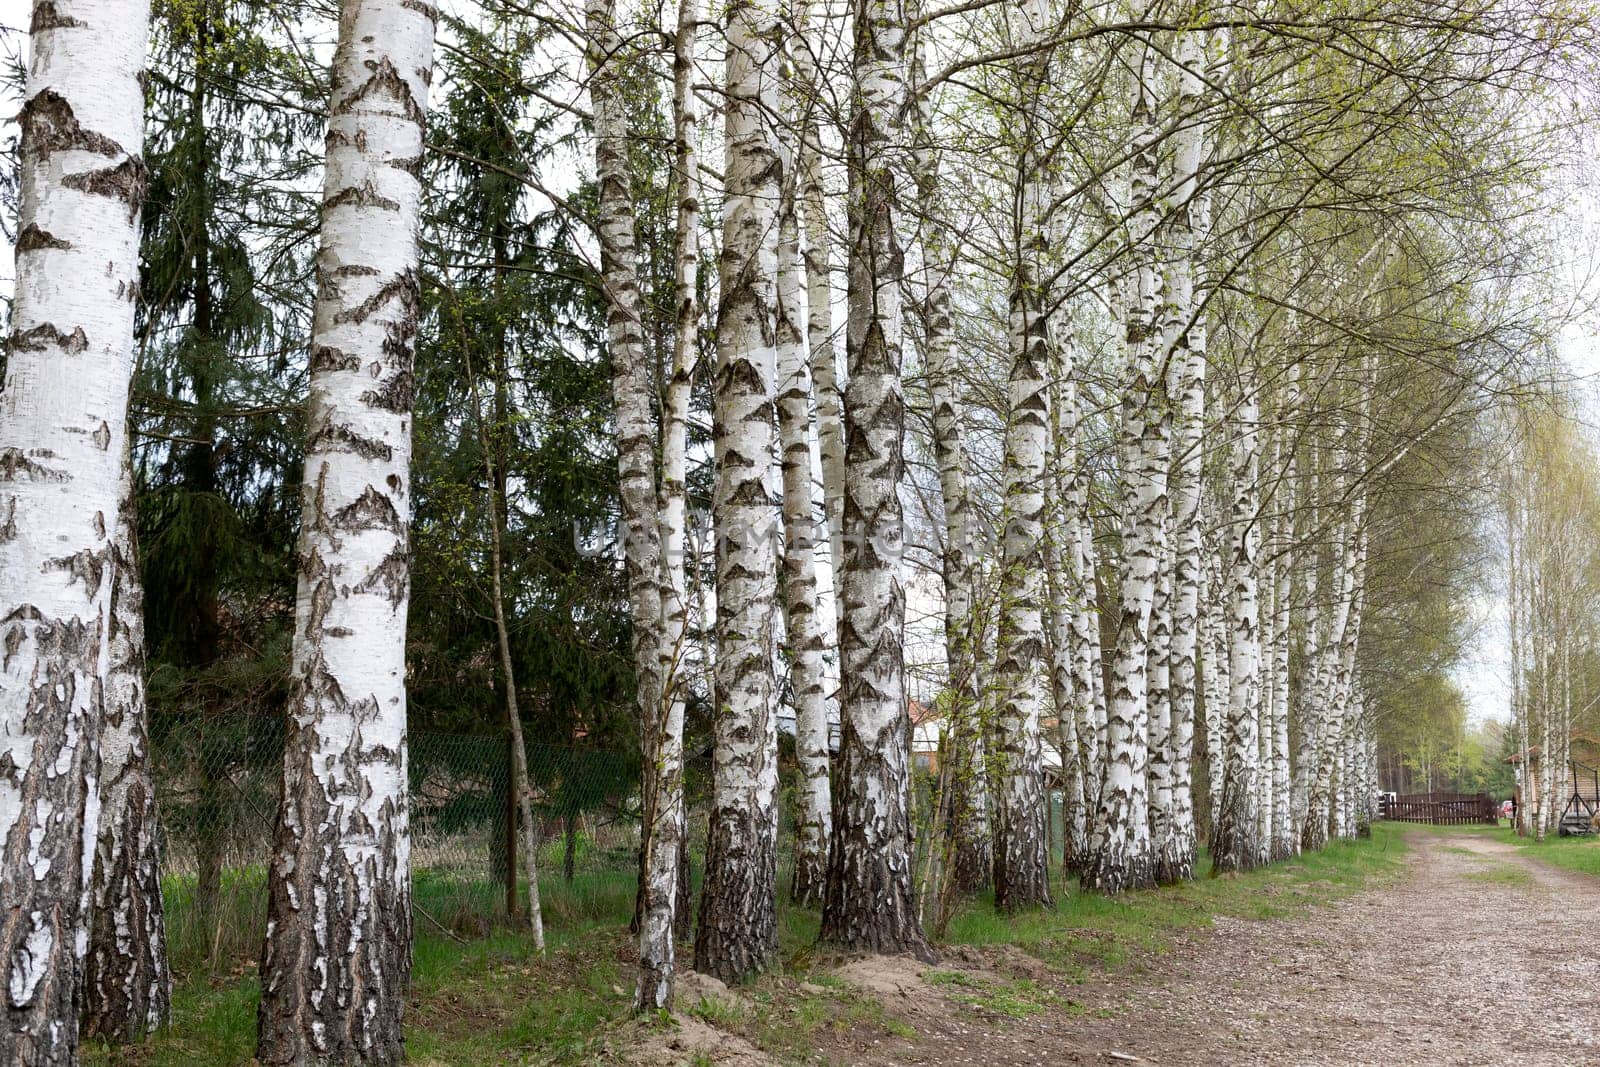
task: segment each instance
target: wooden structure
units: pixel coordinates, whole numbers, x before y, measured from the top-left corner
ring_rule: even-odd
[[[1566,780],[1558,790],[1566,793],[1566,799],[1556,826],[1558,833],[1563,836],[1591,833],[1595,815],[1600,812],[1600,738],[1583,731],[1573,731],[1570,744],[1572,757],[1568,762]],[[1528,748],[1531,778],[1537,786],[1541,760],[1540,746],[1535,745]],[[1522,790],[1519,785],[1514,792],[1514,802],[1520,812],[1523,803]],[[1515,766],[1521,762],[1521,753],[1514,753],[1504,761]]]
[[[1439,825],[1496,825],[1498,821],[1497,804],[1488,793],[1467,794],[1444,792],[1384,796],[1380,808],[1380,817],[1391,820]]]
[[[1600,769],[1574,759],[1569,761],[1570,793],[1558,824],[1559,835],[1566,836],[1590,833],[1594,825],[1595,817],[1600,810]]]

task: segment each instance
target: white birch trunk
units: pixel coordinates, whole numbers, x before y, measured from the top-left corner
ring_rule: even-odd
[[[1172,768],[1171,827],[1164,847],[1158,843],[1155,860],[1158,880],[1170,882],[1192,878],[1197,847],[1192,775],[1196,712],[1197,651],[1202,633],[1200,596],[1203,577],[1203,543],[1200,509],[1203,470],[1204,380],[1207,346],[1204,322],[1194,321],[1188,324],[1185,342],[1175,353],[1177,409],[1172,470],[1172,515],[1173,587],[1170,665],[1170,700]]]
[[[1088,861],[1101,800],[1104,771],[1104,740],[1106,723],[1097,592],[1097,561],[1092,522],[1087,513],[1087,469],[1074,469],[1069,491],[1066,520],[1069,552],[1068,580],[1072,589],[1078,591],[1072,605],[1071,630],[1072,652],[1072,681],[1077,749],[1086,812],[1084,853],[1076,858],[1075,868],[1080,870]],[[1077,434],[1076,403],[1070,400],[1072,410],[1068,417],[1074,438]]]
[[[1201,642],[1204,660],[1202,680],[1205,708],[1205,739],[1208,776],[1208,822],[1214,826],[1220,802],[1225,756],[1224,741],[1229,689],[1226,621],[1227,585],[1222,559],[1225,548],[1215,544],[1205,551],[1201,570],[1200,609]],[[1225,527],[1210,540],[1219,540],[1224,536]]]
[[[1041,758],[1039,677],[1044,661],[1044,590],[1043,559],[1046,460],[1050,437],[1047,383],[1050,344],[1038,274],[1045,251],[1043,226],[1038,225],[1039,181],[1032,174],[1032,155],[1024,151],[1018,193],[1022,206],[1010,309],[1011,360],[1003,474],[1004,503],[999,644],[995,672],[999,703],[994,725],[995,807],[995,883],[997,907],[1010,908],[1049,903],[1047,816]]]
[[[1169,418],[1164,380],[1157,370],[1159,281],[1152,242],[1161,218],[1157,186],[1160,133],[1155,119],[1157,54],[1148,44],[1142,53],[1130,124],[1133,131],[1130,236],[1135,285],[1126,309],[1126,363],[1121,394],[1121,424],[1118,443],[1124,509],[1118,634],[1107,702],[1106,767],[1091,863],[1083,878],[1084,887],[1110,893],[1154,884],[1145,775],[1147,758],[1147,656],[1151,612],[1168,511]]]
[[[782,457],[784,540],[783,568],[787,640],[794,708],[797,770],[795,845],[792,900],[806,906],[820,906],[824,893],[832,816],[829,780],[829,735],[825,697],[823,622],[820,617],[815,558],[818,546],[813,512],[811,450],[811,380],[805,358],[802,279],[792,183],[787,183],[780,204],[777,274],[776,356],[778,383],[777,409]]]
[[[1299,841],[1292,809],[1289,722],[1290,688],[1290,649],[1294,587],[1294,514],[1296,485],[1296,465],[1289,427],[1298,407],[1298,367],[1291,367],[1279,409],[1279,479],[1273,532],[1274,556],[1269,571],[1274,587],[1274,608],[1268,638],[1268,651],[1273,663],[1273,682],[1268,710],[1274,727],[1271,767],[1273,813],[1270,849],[1274,861],[1295,856]]]
[[[1323,609],[1322,599],[1328,594],[1327,584],[1320,572],[1317,548],[1303,549],[1298,561],[1303,578],[1299,584],[1304,591],[1304,616],[1301,628],[1301,684],[1295,706],[1299,729],[1294,767],[1293,828],[1298,842],[1303,840],[1310,802],[1311,784],[1314,777],[1321,714],[1318,671],[1322,663],[1322,649],[1328,618]],[[1314,501],[1316,492],[1315,463],[1313,458],[1311,473],[1307,480],[1307,502]],[[1316,524],[1313,515],[1306,528],[1315,530]]]
[[[773,47],[781,32],[768,0],[740,0],[728,8],[725,192],[714,404],[717,633],[714,796],[695,952],[695,968],[731,983],[769,968],[776,960],[777,735],[773,676],[779,507],[774,497],[776,436],[774,427],[777,215],[782,167],[771,119],[779,113],[780,76]]]
[[[807,336],[826,518],[830,541],[830,559],[836,622],[842,624],[843,613],[840,580],[844,559],[843,530],[843,505],[845,490],[845,449],[842,400],[832,314],[831,234],[824,171],[823,120],[827,90],[818,72],[818,58],[822,51],[828,9],[823,0],[799,0],[795,26],[799,39],[793,51],[796,79],[801,95],[801,111],[798,126],[798,188],[803,231],[807,297]]]
[[[138,218],[144,192],[142,88],[149,6],[136,0],[59,0],[34,6],[19,147],[20,204],[16,286],[0,415],[0,608],[6,653],[0,672],[0,850],[0,985],[5,997],[0,1027],[0,1062],[30,1065],[76,1063],[80,976],[88,940],[89,900],[100,811],[98,741],[112,657],[114,552],[138,284]]]
[[[1086,810],[1084,763],[1079,732],[1086,718],[1081,705],[1093,697],[1087,685],[1078,690],[1079,641],[1076,630],[1079,611],[1077,600],[1086,594],[1078,576],[1078,523],[1072,509],[1072,484],[1078,476],[1074,429],[1076,406],[1073,384],[1057,362],[1051,374],[1050,398],[1053,473],[1047,482],[1050,494],[1046,548],[1051,656],[1050,666],[1053,706],[1057,720],[1057,744],[1061,762],[1063,802],[1063,869],[1068,872],[1081,868],[1088,854],[1089,817]],[[1071,342],[1067,336],[1057,339],[1063,347]]]
[[[1157,883],[1169,883],[1179,878],[1166,862],[1175,847],[1172,837],[1173,805],[1170,675],[1172,608],[1172,562],[1170,539],[1160,559],[1153,598],[1146,665],[1148,694],[1147,735],[1148,758],[1146,775],[1152,863]]]
[[[1272,862],[1273,802],[1273,754],[1275,750],[1275,721],[1272,715],[1273,694],[1277,684],[1271,640],[1276,609],[1277,588],[1270,560],[1262,550],[1270,544],[1270,525],[1263,516],[1263,532],[1257,558],[1257,638],[1259,661],[1259,679],[1255,712],[1258,725],[1258,775],[1256,781],[1257,843],[1259,864]],[[1267,451],[1269,467],[1272,453]]]
[[[944,543],[941,561],[945,609],[946,658],[948,666],[951,815],[954,849],[952,877],[959,892],[977,892],[990,886],[993,860],[988,822],[988,785],[976,668],[973,608],[973,537],[963,411],[955,377],[954,333],[949,282],[956,265],[954,243],[935,211],[922,221],[923,297],[920,312],[925,347],[924,358],[932,404],[933,439],[944,512]],[[938,194],[938,158],[929,127],[927,98],[919,94],[913,99],[910,114],[915,184],[921,203],[933,203]],[[920,36],[913,55],[913,82],[923,81],[925,40]]]
[[[1332,822],[1333,794],[1341,729],[1338,689],[1340,682],[1340,666],[1356,588],[1356,556],[1358,545],[1362,498],[1358,496],[1341,528],[1340,545],[1333,578],[1334,600],[1325,633],[1319,642],[1317,663],[1311,684],[1311,705],[1314,711],[1310,781],[1305,819],[1301,830],[1302,848],[1308,851],[1319,849],[1326,843]]]
[[[159,833],[145,701],[145,654],[142,586],[137,568],[136,513],[131,455],[125,439],[121,492],[112,560],[110,668],[100,739],[100,823],[95,857],[88,953],[83,988],[82,1033],[116,1044],[133,1043],[165,1024],[170,1013],[171,979],[166,948]]]
[[[822,942],[860,951],[930,955],[920,924],[913,874],[909,801],[910,729],[904,682],[904,596],[899,569],[905,540],[898,487],[904,470],[903,443],[905,409],[901,378],[901,252],[896,228],[902,127],[907,107],[907,26],[903,6],[883,0],[853,0],[852,109],[846,147],[849,175],[849,224],[845,492],[843,506],[844,556],[838,584],[843,598],[841,740],[834,836],[820,934]]]
[[[345,0],[334,61],[311,355],[302,526],[282,795],[268,879],[268,927],[262,960],[257,1057],[264,1065],[321,1062],[398,1063],[411,957],[410,849],[406,735],[405,642],[409,593],[408,546],[413,344],[417,328],[419,179],[437,11],[413,0]]]
[[[642,840],[638,975],[635,993],[636,1010],[662,1010],[672,1006],[676,969],[676,932],[689,915],[680,902],[688,894],[683,879],[686,823],[682,787],[688,610],[686,504],[687,430],[694,372],[698,361],[700,305],[698,289],[700,207],[698,101],[693,89],[695,39],[700,17],[699,0],[680,0],[673,42],[673,86],[675,229],[674,268],[675,323],[672,366],[662,410],[661,480],[659,500],[661,591],[660,673],[662,690],[653,732],[646,721],[646,742],[653,733],[654,751],[643,752],[649,767],[644,783],[651,788]]]
[[[1210,846],[1215,871],[1249,870],[1260,862],[1257,776],[1259,772],[1258,720],[1260,673],[1259,607],[1257,600],[1259,437],[1256,385],[1248,368],[1241,368],[1242,385],[1231,457],[1233,492],[1229,529],[1232,579],[1229,600],[1229,696],[1222,786]]]

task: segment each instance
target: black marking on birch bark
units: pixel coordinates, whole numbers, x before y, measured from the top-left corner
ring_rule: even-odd
[[[399,543],[352,591],[356,593],[383,591],[391,604],[397,606],[405,601],[409,584],[408,579],[409,570],[407,547]]]
[[[347,187],[325,201],[323,207],[325,211],[345,207],[373,208],[393,212],[399,212],[401,205],[396,201],[385,197],[378,193],[370,181],[358,186]]]
[[[397,157],[387,161],[387,165],[408,174],[420,182],[425,156],[420,154],[408,157]]]
[[[332,346],[322,345],[314,345],[310,354],[309,368],[312,373],[342,371],[357,371],[360,367],[360,357]]]
[[[44,565],[45,571],[65,571],[72,577],[83,582],[91,597],[97,596],[104,578],[109,549],[95,550],[85,549],[70,556],[48,560]]]
[[[310,604],[305,631],[307,639],[315,638],[335,598],[335,590],[331,578],[324,577],[314,585],[309,598]]]
[[[51,467],[36,462],[17,448],[7,448],[0,451],[0,482],[26,481],[31,482],[66,482],[70,480],[70,474],[65,470]]]
[[[397,511],[388,497],[369,485],[354,502],[336,511],[330,520],[335,528],[351,532],[382,529],[398,533],[404,528]]]
[[[23,680],[22,732],[34,738],[32,765],[26,772],[9,761],[0,771],[21,790],[18,818],[0,845],[0,902],[0,950],[7,959],[11,983],[0,1005],[0,1057],[14,1063],[73,1064],[78,1002],[78,968],[73,953],[80,917],[83,862],[81,824],[95,770],[90,761],[93,748],[83,736],[98,728],[99,684],[91,681],[87,694],[80,687],[97,673],[100,626],[74,618],[45,619],[29,604],[6,619],[4,640],[8,660],[29,640],[35,659],[31,675]],[[48,943],[35,942],[34,931],[48,932]]]
[[[4,498],[4,504],[0,506],[0,515],[3,515],[3,521],[0,521],[0,543],[6,543],[16,538],[17,530],[15,519],[16,499],[13,495]]]
[[[98,447],[104,452],[109,446],[111,438],[111,432],[107,422],[102,421],[100,425],[92,434],[92,438]]]
[[[392,299],[401,298],[404,307],[415,307],[417,285],[414,275],[408,271],[391,279],[360,304],[337,313],[334,318],[335,324],[352,323],[363,323]]]
[[[82,128],[69,102],[55,90],[45,89],[28,100],[18,116],[22,131],[20,149],[23,159],[32,156],[42,160],[57,151],[78,150],[112,157],[123,154],[123,148],[105,135]]]
[[[119,827],[102,829],[95,859],[95,906],[90,921],[90,948],[85,961],[83,1032],[121,1045],[136,1041],[166,1020],[170,1010],[170,980],[165,953],[164,917],[160,883],[160,848],[146,752],[124,762],[117,781],[101,786],[119,790],[127,780]]]
[[[370,459],[392,460],[393,452],[392,447],[385,443],[360,436],[347,426],[330,421],[314,434],[308,443],[307,452],[313,454],[319,451],[346,452],[357,454]]]
[[[413,375],[408,371],[402,371],[389,379],[377,390],[370,390],[362,394],[360,399],[367,404],[401,414],[411,411],[414,397],[414,386]]]
[[[11,351],[44,351],[55,346],[70,354],[80,353],[88,349],[88,339],[82,326],[76,326],[70,334],[66,334],[53,324],[45,323],[22,332],[13,334],[10,340]]]
[[[73,247],[70,242],[58,238],[31,222],[22,231],[19,235],[16,247],[17,254],[43,249],[69,250]]]
[[[65,176],[61,180],[63,186],[91,195],[102,196],[122,201],[128,206],[130,219],[136,217],[144,201],[148,179],[148,171],[141,159],[130,156],[114,167]]]
[[[346,114],[355,109],[358,104],[373,95],[383,93],[395,101],[405,118],[420,125],[425,124],[425,110],[415,97],[409,84],[388,59],[384,57],[375,63],[368,60],[367,67],[374,72],[363,85],[337,104],[333,111],[335,115]]]
[[[37,35],[47,31],[58,29],[83,28],[88,25],[80,20],[61,14],[56,4],[50,0],[40,0],[32,9],[29,31],[30,35]]]
[[[402,1032],[405,997],[382,992],[407,987],[410,967],[410,902],[406,880],[397,877],[397,827],[404,812],[386,800],[372,829],[379,855],[352,866],[339,846],[334,809],[315,763],[321,747],[316,729],[289,715],[284,796],[275,831],[269,909],[272,931],[266,942],[262,971],[275,979],[264,984],[258,1015],[260,1063],[274,1067],[318,1063],[398,1064],[404,1058]],[[310,709],[331,701],[343,709],[344,696],[318,655],[293,685],[290,707]],[[359,764],[347,788],[358,788],[366,780]]]
[[[401,7],[419,12],[428,18],[431,23],[436,25],[439,19],[439,11],[437,7],[426,3],[421,0],[402,0]]]

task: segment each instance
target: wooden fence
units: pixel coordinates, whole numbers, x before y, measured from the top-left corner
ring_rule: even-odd
[[[1436,792],[1431,793],[1399,795],[1393,798],[1384,797],[1380,809],[1380,816],[1389,820],[1446,825],[1479,824],[1495,825],[1499,819],[1496,802],[1486,793],[1468,794]]]

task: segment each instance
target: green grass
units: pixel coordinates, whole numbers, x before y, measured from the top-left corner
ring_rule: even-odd
[[[689,1013],[721,1031],[742,1036],[763,1051],[784,1063],[813,1063],[818,1042],[828,1035],[915,1037],[915,1031],[887,1014],[883,1002],[829,975],[819,974],[800,982],[793,977],[773,973],[740,987],[736,996],[708,998],[687,1009]]]
[[[1521,866],[1501,863],[1497,863],[1492,866],[1465,874],[1466,878],[1481,882],[1504,885],[1525,885],[1531,883],[1532,877],[1528,870]]]
[[[547,931],[547,954],[540,958],[525,932],[504,927],[459,940],[419,917],[415,925],[412,994],[407,1017],[407,1048],[411,1062],[438,1065],[588,1061],[611,1021],[627,1015],[632,977],[622,978],[618,964],[634,899],[634,880],[629,872],[580,872],[570,886],[557,877],[540,879]],[[85,1063],[166,1067],[249,1064],[254,1051],[257,984],[253,964],[238,959],[218,970],[197,966],[177,972],[172,1026],[114,1059],[104,1045],[89,1043],[84,1050]],[[468,911],[452,912],[448,905],[462,899],[456,889],[419,874],[413,897],[443,924],[460,925]],[[504,893],[491,883],[481,893]]]
[[[1537,842],[1531,837],[1521,837],[1508,827],[1499,827],[1492,831],[1494,839],[1523,848],[1529,857],[1553,866],[1586,874],[1600,876],[1600,837],[1587,836],[1562,838],[1552,834],[1542,842]]]
[[[469,887],[419,875],[414,896],[438,924],[419,917],[415,926],[413,988],[407,1015],[408,1059],[428,1067],[512,1063],[553,1064],[614,1062],[626,1037],[633,980],[626,924],[635,899],[632,871],[581,873],[570,886],[557,876],[541,879],[549,949],[540,957],[525,933],[504,927],[480,929],[482,914],[493,914],[494,885]],[[1294,914],[1394,872],[1406,849],[1402,828],[1379,823],[1370,841],[1336,843],[1324,851],[1258,871],[1108,898],[1068,889],[1055,909],[999,915],[988,898],[971,902],[952,918],[946,942],[977,946],[1016,945],[1071,981],[1124,963],[1141,951],[1160,951],[1182,932],[1205,927],[1218,915],[1263,919]],[[736,995],[691,1009],[717,1028],[738,1033],[783,1063],[811,1062],[832,1036],[914,1037],[877,999],[815,966],[816,911],[779,908],[780,970],[739,988]],[[103,1045],[85,1048],[85,1063],[161,1067],[195,1064],[244,1065],[253,1055],[257,985],[252,963],[242,955],[216,967],[191,966],[179,972],[172,1027],[113,1059]],[[956,970],[934,969],[926,978],[967,1008],[1013,1018],[1075,1007],[1048,986],[1030,978],[980,979]],[[1586,841],[1575,848],[1589,848],[1600,872],[1600,848]],[[459,941],[438,927],[473,935]]]
[[[1110,897],[1072,891],[1060,895],[1055,908],[1031,910],[1008,915],[996,912],[990,898],[976,899],[953,917],[945,938],[951,943],[981,946],[1015,945],[1078,982],[1091,972],[1124,964],[1133,953],[1164,950],[1179,933],[1209,926],[1215,916],[1264,919],[1296,914],[1313,904],[1344,896],[1397,868],[1407,848],[1402,831],[1391,824],[1378,823],[1370,840],[1335,842],[1322,851],[1247,873],[1211,878],[1202,873],[1196,882]],[[1210,864],[1203,854],[1196,868],[1203,873]]]
[[[945,987],[947,994],[960,1003],[1017,1019],[1025,1018],[1053,1007],[1064,1007],[1069,1003],[1056,992],[1029,979],[995,982],[962,971],[931,970],[923,973],[924,980],[935,986]]]

